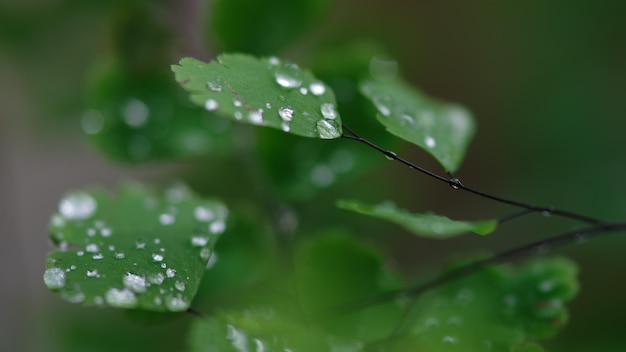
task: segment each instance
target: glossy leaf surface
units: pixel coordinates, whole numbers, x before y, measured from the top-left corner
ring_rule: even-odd
[[[334,94],[324,83],[316,79],[309,71],[303,70],[293,63],[285,63],[276,58],[257,59],[251,56],[238,54],[222,54],[214,61],[207,64],[192,58],[183,58],[178,65],[172,66],[176,79],[184,89],[191,93],[190,99],[196,104],[203,106],[208,110],[235,120],[255,125],[270,127],[301,136],[326,139],[341,137],[341,119],[337,111]]]
[[[440,101],[430,97],[401,81],[397,79],[381,80],[367,79],[361,85],[361,92],[371,100],[378,110],[377,118],[389,132],[422,148],[436,158],[446,171],[455,172],[462,163],[468,145],[475,132],[475,125],[473,119],[468,110],[459,105]]]
[[[88,305],[143,309],[157,311],[182,311],[188,308],[196,292],[217,240],[226,227],[227,207],[215,200],[201,199],[182,186],[174,186],[161,195],[138,185],[126,185],[114,196],[102,191],[75,191],[67,194],[59,203],[59,212],[52,217],[50,228],[51,238],[58,248],[48,255],[44,281],[50,290],[58,292],[66,301]]]

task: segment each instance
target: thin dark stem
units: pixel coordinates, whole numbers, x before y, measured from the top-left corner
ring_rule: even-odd
[[[603,222],[598,219],[580,214],[544,206],[537,206],[514,200],[486,193],[464,185],[457,179],[453,177],[449,178],[439,175],[415,164],[399,156],[395,153],[385,149],[362,137],[354,131],[344,124],[342,128],[350,134],[341,135],[344,138],[357,141],[370,147],[378,151],[386,156],[422,173],[447,184],[457,190],[461,190],[501,203],[523,208],[531,212],[538,212],[568,218],[590,224],[598,224]]]
[[[528,214],[533,213],[533,211],[528,209],[525,209],[518,212],[517,212],[498,218],[498,224],[502,224],[520,217],[524,216]]]
[[[203,318],[204,316],[204,314],[192,308],[189,308],[185,311],[188,313],[194,316],[199,318]]]
[[[338,310],[344,313],[361,309],[369,306],[383,303],[396,298],[405,297],[415,297],[429,290],[470,275],[488,266],[509,261],[527,254],[536,253],[541,253],[574,242],[585,240],[589,238],[612,232],[622,231],[626,231],[626,223],[603,223],[572,231],[555,236],[546,240],[541,240],[505,251],[484,259],[476,261],[467,265],[457,268],[423,283],[418,284],[402,289],[388,292],[353,303],[348,306],[344,306],[335,311],[335,315]]]

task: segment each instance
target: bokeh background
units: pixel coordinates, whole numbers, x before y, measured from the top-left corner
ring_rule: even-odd
[[[319,52],[357,42],[374,43],[397,61],[402,75],[431,95],[464,104],[474,112],[479,130],[457,177],[475,188],[536,204],[550,205],[605,219],[626,219],[626,135],[626,2],[615,0],[445,1],[347,0],[331,2],[294,38],[283,39],[290,44],[270,52],[312,66]],[[179,349],[185,317],[159,325],[140,323],[116,311],[80,308],[64,302],[48,291],[42,281],[46,253],[50,248],[45,227],[61,196],[70,189],[99,184],[113,189],[123,180],[138,179],[156,183],[185,178],[204,192],[245,199],[245,191],[224,193],[231,180],[218,170],[229,157],[215,156],[135,164],[112,161],[87,142],[81,125],[93,73],[105,58],[142,47],[132,40],[125,50],[119,39],[144,28],[140,22],[132,31],[119,30],[128,4],[142,2],[54,0],[1,0],[0,5],[0,231],[0,351],[57,351]],[[503,215],[509,208],[457,192],[384,159],[368,172],[319,191],[314,202],[296,203],[302,229],[315,228],[321,221],[332,226],[348,221],[354,232],[375,239],[411,279],[435,273],[449,257],[488,250],[498,251],[572,229],[577,224],[560,219],[531,216],[508,224],[487,239],[468,236],[448,241],[419,240],[395,228],[333,208],[335,198],[346,197],[377,201],[389,198],[414,211],[432,210],[452,217],[469,219]],[[554,339],[545,345],[552,351],[626,351],[626,313],[625,234],[614,234],[549,252],[574,258],[580,265],[581,292],[571,305],[571,323]],[[164,63],[173,63],[186,54],[209,60],[226,47],[209,29],[216,28],[214,1],[181,0],[149,2],[170,30],[165,32],[172,37]],[[394,148],[420,165],[439,171],[438,166],[425,154],[404,144],[393,144]],[[298,17],[288,11],[268,22],[258,23],[257,33],[273,27]],[[368,132],[367,138],[388,143],[383,127]],[[345,123],[354,124],[368,116],[343,116]],[[250,43],[240,43],[262,53],[276,43],[256,48]],[[249,15],[242,6],[242,22]]]

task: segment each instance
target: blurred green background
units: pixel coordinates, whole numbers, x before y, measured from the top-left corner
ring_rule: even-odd
[[[241,8],[241,15],[224,24],[214,19],[216,1],[151,1],[145,24],[127,13],[147,6],[140,1],[2,0],[0,6],[0,230],[4,245],[0,246],[0,351],[84,351],[149,349],[178,350],[187,315],[160,325],[143,325],[117,311],[86,309],[64,303],[45,288],[41,279],[48,247],[46,225],[61,195],[69,189],[90,185],[114,186],[129,178],[157,182],[186,177],[194,187],[236,203],[245,198],[245,191],[229,190],[230,158],[218,155],[135,165],[110,161],[88,144],[80,126],[96,73],[114,57],[138,69],[165,70],[185,54],[208,60],[225,48],[245,47],[254,52],[288,57],[307,67],[330,47],[345,47],[356,41],[376,42],[397,60],[402,75],[432,96],[462,103],[474,112],[479,129],[458,176],[468,186],[536,204],[550,205],[606,219],[626,219],[626,190],[620,178],[626,173],[626,39],[625,2],[617,0],[491,1],[451,1],[349,0],[328,2],[328,10],[317,10],[318,0],[298,10],[276,3],[290,9],[271,21],[254,24],[261,39],[266,28],[282,34],[285,19],[304,23],[292,38],[277,36],[262,45],[255,41],[223,43],[203,23],[229,34],[229,24],[253,18],[262,10]],[[430,210],[457,218],[470,219],[503,215],[509,208],[458,192],[383,159],[374,170],[320,191],[314,202],[297,203],[302,231],[317,229],[321,223],[336,227],[343,223],[355,233],[377,241],[411,279],[436,272],[448,257],[484,250],[501,250],[571,229],[576,223],[536,215],[507,224],[489,238],[467,236],[448,241],[418,239],[379,222],[333,208],[335,198],[358,198],[375,202],[388,198],[414,211]],[[553,251],[574,258],[580,265],[581,292],[571,306],[571,323],[556,338],[545,345],[552,351],[625,351],[626,275],[621,271],[626,235],[612,235]],[[422,152],[405,145],[392,144],[383,128],[367,130],[367,138],[391,145],[408,158],[432,170],[439,170],[437,164]],[[357,125],[368,116],[342,116],[347,125]],[[351,141],[333,141],[340,149]],[[293,11],[315,13],[310,19]],[[247,33],[233,33],[236,39]]]

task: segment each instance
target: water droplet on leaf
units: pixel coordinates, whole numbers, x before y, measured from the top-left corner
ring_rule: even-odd
[[[339,131],[333,122],[329,120],[319,120],[317,123],[317,131],[321,139],[331,139],[340,137],[340,135]]]
[[[44,275],[44,282],[48,288],[52,290],[57,289],[63,288],[65,285],[65,273],[62,269],[58,268],[50,268],[45,270]]]
[[[108,290],[105,294],[105,300],[107,304],[113,307],[126,308],[132,308],[137,306],[137,299],[135,295],[131,290],[127,289],[119,289],[113,288]]]
[[[301,70],[297,65],[293,64],[286,64],[280,66],[275,72],[275,79],[276,83],[285,88],[295,88],[299,87],[302,83],[301,76]]]
[[[291,121],[293,117],[294,110],[292,108],[288,107],[280,107],[278,111],[278,113],[280,117],[283,121]]]
[[[326,91],[325,85],[322,82],[318,81],[314,81],[316,82],[312,82],[309,86],[309,88],[312,94],[318,96],[323,95]]]
[[[217,101],[213,99],[209,99],[205,102],[205,106],[206,110],[210,111],[214,111],[218,109],[219,105]]]
[[[321,105],[320,110],[324,118],[329,119],[335,119],[338,115],[334,104],[330,103],[325,103]]]
[[[146,292],[147,286],[146,278],[142,276],[136,275],[129,272],[123,277],[123,283],[125,287],[135,292],[140,293]]]

